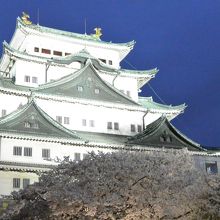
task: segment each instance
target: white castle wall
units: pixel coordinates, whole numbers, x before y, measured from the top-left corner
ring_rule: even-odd
[[[143,118],[144,113],[143,112],[124,110],[112,108],[93,106],[90,104],[85,105],[76,103],[59,102],[37,99],[37,104],[49,115],[56,120],[56,116],[62,116],[64,121],[64,117],[69,117],[70,121],[69,125],[67,124],[62,124],[70,129],[75,130],[88,131],[93,132],[108,133],[124,135],[134,135],[135,133],[130,131],[131,124],[136,125],[136,131],[137,129],[137,124],[142,126],[143,122]],[[113,122],[111,123],[118,122],[119,124],[119,130],[114,130],[114,128],[111,130],[107,129],[107,122]],[[82,120],[86,118],[87,125],[83,127]],[[90,126],[90,120],[94,120],[94,127]]]
[[[23,105],[27,103],[27,98],[23,96],[16,96],[3,93],[0,92],[0,118],[2,115],[2,110],[6,110],[6,114],[8,114],[16,110],[19,106],[21,104]]]
[[[104,74],[100,74],[101,78],[106,81],[112,85],[113,85],[114,82],[114,87],[115,87],[119,90],[123,92],[123,93],[127,95],[135,101],[137,102],[138,100],[138,92],[137,79],[129,77],[126,77],[118,75],[117,78],[115,75],[111,76],[113,75]]]
[[[5,171],[0,170],[0,198],[2,194],[3,195],[8,195],[13,191],[17,191],[23,188],[23,183],[22,185],[23,179],[30,179],[30,184],[33,184],[34,182],[38,182],[38,176],[36,173],[28,172],[10,171]],[[21,186],[18,188],[14,188],[13,185],[13,178],[19,178],[21,182]]]
[[[93,56],[100,59],[105,59],[107,62],[108,65],[110,59],[112,62],[112,66],[116,68],[119,68],[120,59],[119,54],[119,52],[113,49],[108,48],[108,49],[103,46],[94,42],[88,43],[86,43],[82,40],[75,40],[75,42],[72,38],[71,41],[69,39],[63,40],[58,39],[52,36],[51,37],[47,37],[32,35],[28,35],[23,45],[23,49],[24,51],[24,47],[28,54],[39,55],[45,57],[55,57],[57,56],[53,55],[53,51],[58,51],[62,52],[62,56],[65,56],[65,53],[69,53],[73,54],[77,53],[85,48],[86,48],[89,53]],[[42,48],[51,50],[51,54],[47,54],[41,53]],[[34,47],[38,47],[41,51],[39,52],[34,52]]]
[[[110,149],[105,149],[85,147],[83,146],[65,145],[58,143],[45,142],[29,140],[20,140],[14,139],[2,138],[1,141],[0,160],[3,161],[22,163],[39,164],[49,165],[53,165],[58,164],[53,161],[49,161],[44,159],[42,156],[42,149],[49,149],[50,151],[50,158],[54,159],[58,158],[62,160],[65,156],[69,156],[72,160],[76,159],[75,157],[75,153],[79,153],[80,155],[80,159],[83,159],[84,155],[88,153],[93,151],[97,153],[100,150],[104,152],[110,152]],[[13,155],[13,147],[16,146],[22,147],[22,155]],[[27,147],[32,148],[32,156],[24,156],[24,147]]]

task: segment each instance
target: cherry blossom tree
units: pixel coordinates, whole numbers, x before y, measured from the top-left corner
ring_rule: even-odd
[[[220,189],[219,176],[208,176],[195,168],[193,159],[186,150],[168,150],[170,151],[150,152],[115,152],[106,154],[102,153],[97,154],[91,153],[82,161],[71,161],[67,158],[59,165],[47,173],[41,174],[39,183],[34,184],[23,190],[12,194],[16,204],[10,208],[3,218],[8,219],[98,219],[121,219],[125,220],[138,219],[220,219]]]

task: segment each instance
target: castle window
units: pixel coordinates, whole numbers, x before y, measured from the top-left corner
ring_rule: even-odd
[[[41,52],[45,54],[51,54],[51,50],[42,48]]]
[[[42,158],[50,158],[50,149],[42,149]]]
[[[2,117],[6,115],[6,110],[4,109],[2,109],[1,117],[2,115]]]
[[[20,178],[13,178],[13,188],[20,188]]]
[[[62,56],[62,52],[60,51],[53,51],[53,54],[57,56]]]
[[[22,147],[14,146],[13,149],[13,155],[20,156],[22,155]]]
[[[83,90],[83,87],[81,86],[77,86],[77,90],[80,92],[84,91]]]
[[[24,81],[26,82],[30,82],[30,76],[26,75],[24,77]]]
[[[112,65],[113,64],[112,60],[109,60],[109,65]]]
[[[39,52],[39,48],[38,47],[34,47],[34,52]]]
[[[110,129],[108,130],[112,129],[112,122],[107,122],[107,129]]]
[[[82,125],[85,126],[86,126],[87,122],[86,123],[86,119],[82,119]]]
[[[100,91],[97,87],[95,90],[95,94],[99,94],[100,92]]]
[[[217,174],[218,172],[217,161],[213,162],[211,162],[205,163],[206,171],[208,174]]]
[[[29,184],[30,186],[30,179],[26,178],[24,178],[23,181],[23,188],[26,188]]]
[[[69,117],[64,117],[64,124],[69,124],[70,122]]]
[[[56,116],[56,121],[61,124],[62,124],[62,116]]]
[[[95,125],[94,120],[90,120],[89,123],[90,127],[94,127]]]
[[[118,122],[114,122],[114,130],[119,130],[119,123]]]
[[[32,148],[26,147],[24,147],[24,156],[28,156],[31,157],[32,155]]]
[[[66,51],[65,56],[71,55],[70,54],[72,53],[67,53]]]
[[[80,159],[80,153],[74,153],[74,159],[75,161],[79,161]]]
[[[131,128],[130,126],[131,130],[131,132],[136,132],[136,129],[134,124],[131,124]]]
[[[38,78],[36,77],[32,77],[32,83],[37,83],[38,82]]]
[[[26,128],[30,128],[31,126],[32,125],[28,122],[24,122],[24,127]]]
[[[142,132],[142,127],[143,126],[139,125],[137,126],[137,130],[139,133]]]
[[[83,153],[83,159],[84,159],[89,156],[88,155],[87,153]]]

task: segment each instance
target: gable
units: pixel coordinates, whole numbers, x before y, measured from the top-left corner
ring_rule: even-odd
[[[48,94],[71,97],[76,98],[93,100],[98,101],[110,102],[123,104],[141,106],[108,83],[102,80],[100,76],[97,73],[91,62],[89,62],[84,68],[74,73],[60,79],[54,82],[51,82],[31,90],[37,93]]]
[[[154,122],[147,126],[145,130],[141,133],[129,138],[128,143],[142,145],[151,147],[168,148],[173,148],[177,149],[186,148],[193,151],[203,150],[205,150],[200,147],[200,145],[194,142],[182,134],[172,125],[170,123],[165,117],[161,117]]]
[[[65,128],[54,120],[44,112],[32,101],[32,102],[28,104],[20,109],[4,117],[0,120],[0,131],[5,132],[10,132],[20,134],[27,134],[31,135],[38,136],[65,138],[71,138],[80,139],[76,134]]]

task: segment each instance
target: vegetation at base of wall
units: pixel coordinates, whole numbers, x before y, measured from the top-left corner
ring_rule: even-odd
[[[72,161],[67,158],[57,167],[45,174],[41,175],[39,183],[32,185],[21,191],[12,194],[16,204],[10,207],[1,219],[10,219],[14,220],[19,219],[27,220],[32,219],[86,219],[90,220],[94,219],[111,220],[120,219],[124,220],[153,219],[169,220],[174,219],[211,219],[220,219],[220,180],[218,175],[208,175],[196,169],[192,157],[184,150],[148,153],[142,152],[127,152],[101,153],[97,154],[91,153],[83,160],[78,162]]]

